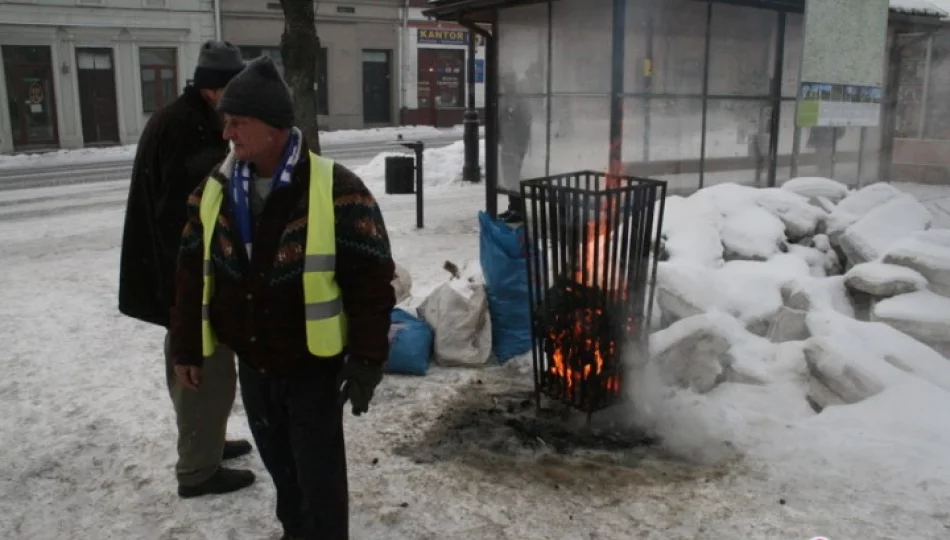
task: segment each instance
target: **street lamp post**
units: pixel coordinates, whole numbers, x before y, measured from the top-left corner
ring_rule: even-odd
[[[481,178],[481,172],[479,164],[479,116],[476,108],[475,91],[476,86],[475,81],[476,70],[475,55],[476,48],[475,41],[476,36],[475,32],[470,30],[468,39],[467,60],[467,106],[463,119],[464,133],[463,137],[464,143],[464,153],[463,180],[471,182],[479,182]]]

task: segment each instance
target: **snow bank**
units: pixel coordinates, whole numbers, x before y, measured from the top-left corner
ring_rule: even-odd
[[[921,274],[913,269],[896,265],[877,262],[869,262],[856,265],[844,275],[847,288],[877,297],[887,297],[916,291],[926,287],[927,281]]]
[[[843,276],[832,276],[823,278],[804,278],[785,283],[782,287],[781,293],[786,307],[807,312],[814,311],[834,311],[850,317],[854,317],[854,310],[848,297]]]
[[[787,236],[791,239],[798,239],[815,234],[820,224],[826,216],[826,212],[809,203],[806,199],[795,193],[779,188],[768,188],[756,190],[755,203],[780,219],[785,226]]]
[[[919,272],[928,280],[931,290],[946,296],[950,296],[950,229],[934,229],[915,233],[895,243],[883,258],[884,262],[913,269]]]
[[[808,328],[813,337],[806,342],[806,354],[811,354],[810,368],[821,370],[825,378],[839,376],[836,385],[845,392],[839,395],[847,402],[851,399],[864,399],[878,392],[886,386],[902,382],[908,374],[916,375],[950,391],[950,362],[927,345],[883,323],[858,321],[832,312],[824,311],[810,313],[807,320]]]
[[[726,259],[738,259],[765,260],[782,251],[785,237],[785,227],[782,221],[763,208],[756,206],[748,206],[728,214],[724,221],[721,233],[722,242]]]
[[[829,272],[830,260],[828,254],[814,247],[805,246],[797,244],[792,244],[788,246],[789,252],[787,255],[795,257],[803,261],[807,264],[811,276],[816,277],[825,277]]]
[[[38,166],[46,167],[73,164],[87,164],[117,162],[129,162],[133,160],[137,149],[137,144],[100,148],[85,148],[53,151],[49,152],[0,155],[0,170]],[[404,140],[432,138],[461,135],[464,126],[459,125],[448,129],[429,126],[405,126],[347,130],[326,131],[320,133],[320,145],[344,145],[348,144],[395,141],[400,134]]]
[[[693,265],[663,262],[658,265],[657,290],[657,302],[661,309],[665,320],[671,322],[712,310],[719,310],[738,319],[753,333],[761,335],[766,333],[772,320],[783,305],[781,290],[783,284],[788,281],[809,276],[809,270],[805,262],[795,256],[780,256],[767,261],[730,261],[717,270]]]
[[[691,389],[701,394],[709,391],[722,380],[725,368],[732,362],[726,354],[733,344],[728,331],[737,332],[742,330],[741,325],[734,319],[714,313],[708,313],[685,318],[652,335],[650,339],[650,361],[656,364],[665,384]],[[723,324],[731,319],[734,325]]]
[[[445,147],[425,149],[423,155],[424,178],[425,186],[430,187],[438,187],[462,183],[462,164],[464,160],[464,141],[457,141]],[[354,171],[366,184],[378,189],[385,184],[385,162],[387,157],[394,156],[412,156],[412,153],[400,152],[385,152],[377,155],[367,164],[358,168]],[[480,164],[484,168],[484,141],[481,141],[480,158]]]
[[[788,191],[807,199],[816,199],[820,197],[824,198],[833,203],[837,203],[848,194],[848,186],[837,181],[821,177],[799,177],[788,180],[783,184],[780,189]]]
[[[901,191],[887,183],[876,183],[852,192],[842,200],[828,217],[826,229],[827,233],[832,240],[836,240],[849,226],[874,209],[892,199],[903,195]]]
[[[677,262],[692,263],[709,267],[720,267],[723,263],[723,248],[719,232],[722,226],[722,217],[718,210],[707,198],[671,196],[666,199],[663,221],[663,249],[668,260]]]
[[[643,365],[628,366],[632,371],[627,383],[631,400],[629,415],[638,426],[660,436],[666,448],[681,457],[702,462],[716,462],[736,456],[737,446],[732,442],[767,426],[780,425],[815,415],[804,398],[808,379],[801,343],[776,345],[749,333],[740,321],[725,313],[715,310],[688,318],[650,336],[651,360]]]
[[[131,162],[134,158],[137,148],[137,144],[100,148],[88,148],[53,151],[49,152],[6,155],[0,155],[0,170],[6,169],[23,168],[40,166],[45,167],[60,166],[70,164],[86,164],[120,162]]]
[[[911,195],[901,194],[872,209],[847,228],[840,237],[839,244],[849,263],[854,264],[875,260],[883,256],[895,242],[908,235],[929,228],[933,220],[929,211]]]
[[[950,343],[950,298],[938,295],[929,291],[923,290],[899,295],[882,300],[875,304],[871,314],[872,320],[882,322],[926,343]]]

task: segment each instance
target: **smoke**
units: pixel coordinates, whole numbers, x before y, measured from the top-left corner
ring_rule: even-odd
[[[735,442],[737,420],[722,403],[689,390],[671,386],[656,362],[637,360],[631,356],[627,360],[625,368],[625,392],[627,399],[619,409],[626,427],[636,429],[658,438],[662,447],[677,458],[703,465],[713,465],[734,459],[739,455]]]

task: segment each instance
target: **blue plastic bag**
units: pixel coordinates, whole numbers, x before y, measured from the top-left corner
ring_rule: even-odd
[[[499,362],[503,363],[518,355],[528,352],[532,345],[529,292],[523,227],[513,227],[502,221],[493,220],[484,212],[479,212],[480,232],[480,263],[484,274],[492,327],[492,349]]]
[[[383,369],[388,373],[415,375],[426,375],[431,360],[434,335],[433,329],[424,321],[399,308],[394,308],[391,314],[390,341],[389,357]]]

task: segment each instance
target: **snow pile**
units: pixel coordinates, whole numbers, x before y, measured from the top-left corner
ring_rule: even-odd
[[[423,151],[423,179],[426,187],[436,187],[452,185],[456,185],[462,182],[462,166],[464,159],[464,141],[457,141],[449,145],[437,148],[428,148]],[[367,164],[358,168],[354,171],[372,190],[381,192],[385,182],[385,166],[386,158],[393,156],[404,156],[415,157],[411,152],[385,152],[377,155]],[[480,141],[480,166],[484,169],[485,143]]]
[[[872,209],[865,215],[846,228],[839,238],[840,247],[846,258],[853,264],[875,260],[879,258],[898,240],[915,232],[925,230],[931,226],[932,218],[928,210],[911,195],[902,194]]]
[[[878,297],[887,297],[916,291],[926,287],[927,281],[921,274],[911,268],[879,262],[866,262],[855,266],[845,274],[846,285],[852,290]]]
[[[639,424],[667,438],[671,449],[691,457],[705,457],[703,447],[710,446],[722,457],[723,440],[746,443],[742,451],[761,447],[762,435],[748,426],[779,425],[804,429],[822,423],[832,409],[841,417],[859,413],[840,413],[837,408],[859,406],[888,393],[934,384],[927,392],[950,403],[950,361],[939,352],[950,348],[950,230],[931,229],[932,215],[914,199],[883,183],[850,192],[828,179],[795,179],[779,189],[758,189],[730,184],[711,187],[667,205],[657,283],[660,328],[650,336],[650,359],[630,363],[633,414]],[[685,425],[701,436],[687,438],[677,426]],[[682,414],[662,412],[672,407]]]
[[[916,338],[929,343],[950,343],[950,298],[936,294],[929,291],[924,290],[903,294],[882,300],[876,303],[871,314],[872,320],[881,321]]]
[[[849,194],[838,204],[834,206],[827,219],[826,231],[830,238],[835,241],[851,225],[870,212],[875,208],[903,194],[900,190],[887,183],[876,183]]]
[[[946,296],[950,296],[950,229],[934,229],[912,235],[894,244],[887,254],[883,257],[884,262],[902,266],[916,270],[926,277],[932,290]]]
[[[722,216],[714,205],[707,198],[671,196],[666,199],[663,219],[664,243],[662,247],[667,257],[682,261],[694,262],[700,265],[714,267],[723,265],[723,249],[719,231],[722,226]],[[655,219],[659,218],[658,211]]]
[[[848,194],[848,187],[844,184],[827,178],[819,177],[800,177],[791,179],[782,184],[781,189],[782,189],[812,200],[816,200],[819,198],[824,198],[831,202],[836,204]]]
[[[99,148],[86,148],[35,153],[27,153],[8,155],[0,155],[0,170],[38,166],[46,167],[73,164],[91,164],[115,162],[130,162],[135,156],[137,144]],[[404,141],[462,136],[463,126],[459,125],[447,129],[424,126],[405,126],[363,129],[327,131],[320,133],[321,146],[341,146],[357,144],[394,142],[400,135]]]
[[[133,161],[137,148],[137,144],[99,148],[85,148],[69,150],[62,150],[39,153],[32,153],[9,155],[0,155],[0,170],[41,166],[45,167],[58,166],[73,164],[78,165],[120,162],[125,163]]]

